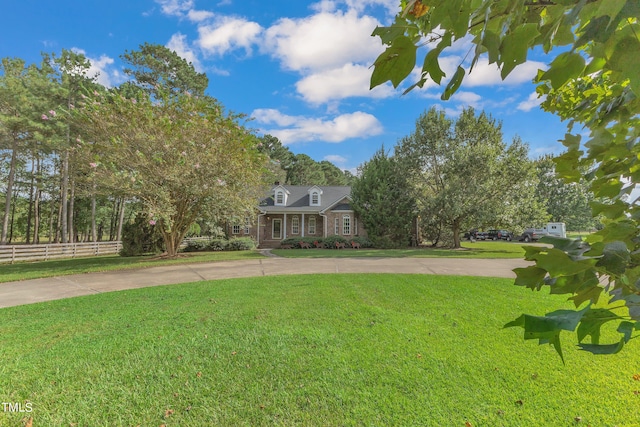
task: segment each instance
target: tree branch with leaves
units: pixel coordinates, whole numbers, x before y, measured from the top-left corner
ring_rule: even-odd
[[[481,57],[487,56],[490,64],[496,63],[504,80],[519,64],[525,63],[530,49],[538,47],[553,57],[548,69],[537,73],[538,93],[547,96],[542,108],[570,121],[564,141],[567,152],[555,160],[558,175],[568,181],[582,180],[582,171],[589,170],[590,189],[599,202],[592,204],[593,214],[603,217],[604,228],[581,242],[562,239],[550,239],[553,248],[528,248],[525,258],[536,264],[517,271],[516,284],[533,289],[549,286],[551,293],[568,295],[575,305],[576,310],[560,310],[541,316],[525,315],[507,325],[524,327],[524,337],[553,345],[561,356],[560,333],[565,330],[575,333],[580,348],[597,354],[617,353],[636,336],[640,328],[640,208],[637,201],[629,201],[629,195],[640,182],[640,100],[640,22],[640,2],[633,0],[567,0],[563,1],[473,0],[448,1],[438,0],[401,0],[401,10],[392,26],[376,28],[373,35],[380,37],[386,50],[375,60],[371,81],[371,89],[389,80],[397,88],[415,68],[419,48],[430,35],[436,34],[437,45],[426,53],[419,78],[405,92],[424,85],[429,78],[440,85],[445,75],[437,60],[455,41],[467,36],[472,37],[470,72]],[[458,90],[467,72],[464,59],[447,83],[441,98],[447,100]],[[600,343],[601,330],[604,325],[611,326],[620,336],[615,342]],[[585,127],[590,135],[585,143],[573,129],[577,124]]]

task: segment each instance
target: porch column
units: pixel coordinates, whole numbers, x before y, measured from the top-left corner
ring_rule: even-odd
[[[327,236],[327,229],[328,219],[326,215],[324,215],[323,218],[323,237],[326,238]]]
[[[287,215],[285,211],[284,216],[284,220],[283,231],[282,236],[283,234],[283,240],[287,238]]]
[[[301,233],[301,237],[304,237],[305,235],[305,215],[306,214],[302,213],[302,224]]]

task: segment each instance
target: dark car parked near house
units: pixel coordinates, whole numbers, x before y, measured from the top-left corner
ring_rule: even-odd
[[[512,233],[506,230],[499,230],[493,229],[488,231],[487,235],[489,240],[505,240],[510,241],[514,238],[513,237]]]
[[[542,229],[529,228],[524,230],[523,234],[519,237],[518,241],[531,242],[536,241],[543,237],[549,235]]]

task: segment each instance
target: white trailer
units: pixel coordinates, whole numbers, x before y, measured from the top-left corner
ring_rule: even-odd
[[[548,222],[543,228],[547,235],[557,237],[566,238],[566,228],[565,223],[559,222]]]

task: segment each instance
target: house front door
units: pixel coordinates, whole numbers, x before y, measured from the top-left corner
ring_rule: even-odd
[[[280,219],[273,219],[272,224],[272,235],[273,239],[282,239],[282,220]]]

